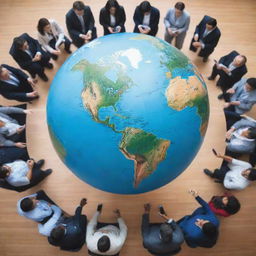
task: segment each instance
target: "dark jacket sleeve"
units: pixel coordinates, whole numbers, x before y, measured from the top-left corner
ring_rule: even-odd
[[[121,6],[120,7],[120,15],[119,13],[120,17],[119,20],[119,24],[116,24],[120,26],[124,26],[124,25],[126,21],[126,16],[124,8]]]
[[[20,92],[1,92],[2,96],[6,98],[11,100],[15,100],[25,102],[29,100],[29,97],[27,97],[26,93]]]
[[[106,29],[109,29],[107,28],[111,25],[108,23],[107,16],[108,15],[107,12],[105,8],[102,8],[100,12],[100,18],[99,20],[101,25]]]
[[[133,18],[135,25],[135,26],[137,29],[139,24],[140,25],[142,23],[141,16],[138,5],[135,10]]]
[[[153,9],[154,17],[154,21],[151,25],[151,29],[154,34],[156,34],[158,30],[158,26],[160,17],[160,13],[158,9],[156,8]]]
[[[198,196],[195,198],[198,202],[203,208],[206,212],[212,213],[211,209],[208,203],[205,201],[199,196]]]
[[[93,31],[94,26],[95,22],[94,17],[91,11],[90,7],[87,7],[87,13],[86,11],[87,15],[87,19],[89,19],[89,30]]]
[[[150,229],[149,215],[150,214],[147,213],[143,214],[142,219],[141,229],[142,235],[145,235],[149,233]]]
[[[209,50],[207,49],[212,50],[217,46],[217,45],[219,41],[221,34],[219,30],[217,30],[215,33],[214,39],[210,42],[209,43],[205,43],[205,48],[203,49]],[[215,28],[217,29],[219,28]]]
[[[66,15],[66,23],[67,29],[71,37],[80,37],[78,36],[82,33],[79,31],[75,28],[74,19],[72,16],[73,16],[72,11],[69,11]]]

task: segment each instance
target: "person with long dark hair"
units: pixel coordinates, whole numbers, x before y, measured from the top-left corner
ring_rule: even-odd
[[[42,47],[51,54],[52,58],[56,60],[61,53],[60,48],[59,50],[60,45],[64,43],[65,45],[65,51],[70,54],[71,53],[70,49],[71,41],[64,35],[64,31],[63,30],[58,24],[55,20],[51,19],[49,20],[45,18],[41,18],[38,22],[37,28],[38,32],[38,40]]]
[[[125,26],[124,26],[126,19],[126,15],[123,6],[120,6],[118,2],[115,0],[108,0],[105,6],[101,9],[100,14],[99,20],[101,25],[103,26],[104,31],[104,35],[106,35],[116,33],[125,32]]]

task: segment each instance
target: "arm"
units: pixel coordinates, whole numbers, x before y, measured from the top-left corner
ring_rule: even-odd
[[[71,15],[66,15],[66,23],[67,29],[68,31],[71,36],[79,37],[81,33],[81,32],[75,29],[74,27],[75,27],[73,22],[72,17],[69,16]]]
[[[120,227],[119,242],[121,247],[123,245],[125,241],[127,236],[127,232],[128,230],[126,225],[122,217],[119,217],[118,219],[119,229]]]
[[[183,243],[184,239],[183,233],[181,229],[177,223],[172,219],[171,219],[166,222],[170,225],[171,225],[172,228],[174,232],[173,235],[173,240],[174,242],[179,244]]]
[[[223,184],[225,188],[230,189],[240,190],[244,189],[244,186],[240,186],[242,185],[236,183],[231,172],[228,172],[225,176],[225,178]]]
[[[178,29],[178,32],[181,33],[186,32],[188,30],[190,23],[190,16],[188,16],[185,23],[184,27],[180,29]]]
[[[42,47],[49,52],[52,53],[54,50],[48,43],[40,33],[38,33],[38,40]]]
[[[220,33],[218,36],[217,34],[215,38],[214,36],[214,39],[209,43],[204,43],[204,44],[203,47],[204,45],[203,49],[214,49],[217,45],[220,38]]]
[[[158,9],[155,9],[155,20],[152,27],[151,26],[151,30],[156,31],[158,26],[160,17],[160,13]]]
[[[90,7],[88,7],[88,17],[86,18],[88,18],[90,22],[89,23],[89,30],[91,30],[92,31],[94,27],[95,22],[94,17],[91,11]]]
[[[164,19],[164,23],[166,28],[170,28],[171,26],[171,22],[170,24],[169,18],[171,14],[171,9],[169,9]]]
[[[142,23],[140,19],[140,16],[139,9],[137,6],[136,9],[134,13],[133,18],[136,28],[137,27]]]
[[[124,26],[124,25],[126,21],[126,16],[125,11],[123,7],[121,7],[120,10],[120,17],[121,15],[119,24],[116,24],[120,26]]]
[[[54,20],[51,21],[52,24],[51,24],[55,29],[55,30],[57,33],[58,37],[58,41],[55,43],[59,45],[62,41],[64,38],[64,31],[60,25]]]
[[[102,8],[100,12],[100,23],[105,29],[109,29],[107,28],[111,25],[107,23],[106,17],[107,13],[106,14],[105,8]]]
[[[51,207],[54,213],[52,217],[44,224],[38,224],[39,233],[46,236],[50,236],[50,234],[52,230],[61,216],[62,212],[60,208],[54,205],[51,206]]]
[[[243,127],[251,127],[256,128],[256,121],[249,120],[245,118],[242,118],[242,119],[236,122],[232,127],[236,130]]]
[[[15,146],[15,142],[12,141],[7,139],[1,134],[0,135],[0,147],[11,147]]]
[[[86,237],[86,241],[90,241],[96,229],[97,224],[99,215],[100,215],[100,212],[98,211],[96,211],[94,215],[90,221],[89,222],[87,226]]]
[[[0,107],[0,112],[4,114],[25,114],[24,109],[17,107]]]
[[[142,221],[141,228],[142,235],[144,235],[148,234],[150,230],[150,226],[149,213],[144,213],[142,217]]]

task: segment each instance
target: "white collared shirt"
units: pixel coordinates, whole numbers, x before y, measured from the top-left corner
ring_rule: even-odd
[[[150,15],[150,13],[146,15],[144,15],[144,16],[142,24],[143,25],[149,26],[150,22],[151,13]]]

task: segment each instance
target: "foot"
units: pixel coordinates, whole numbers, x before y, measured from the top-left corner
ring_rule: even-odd
[[[204,172],[207,176],[212,177],[213,177],[213,172],[208,169],[204,169]]]
[[[52,169],[48,169],[44,171],[46,177],[47,176],[51,174],[53,170]]]
[[[52,54],[51,58],[54,60],[57,60],[58,58],[58,56],[53,54]]]
[[[209,57],[203,57],[203,61],[204,63],[207,62],[208,58]]]
[[[44,165],[45,161],[46,160],[42,159],[40,160],[35,164],[39,167],[37,168],[40,168]]]
[[[210,75],[207,79],[211,81],[212,80],[213,80],[215,79],[211,76]]]
[[[40,74],[39,76],[43,81],[47,82],[49,80],[47,76],[46,76],[44,72],[41,76]]]
[[[73,52],[69,49],[65,49],[65,51],[69,54],[71,54]]]
[[[217,98],[220,100],[224,98],[224,94],[222,93],[223,94],[219,94]]]
[[[49,69],[53,69],[53,64],[49,62],[50,63],[48,63],[44,66]]]

